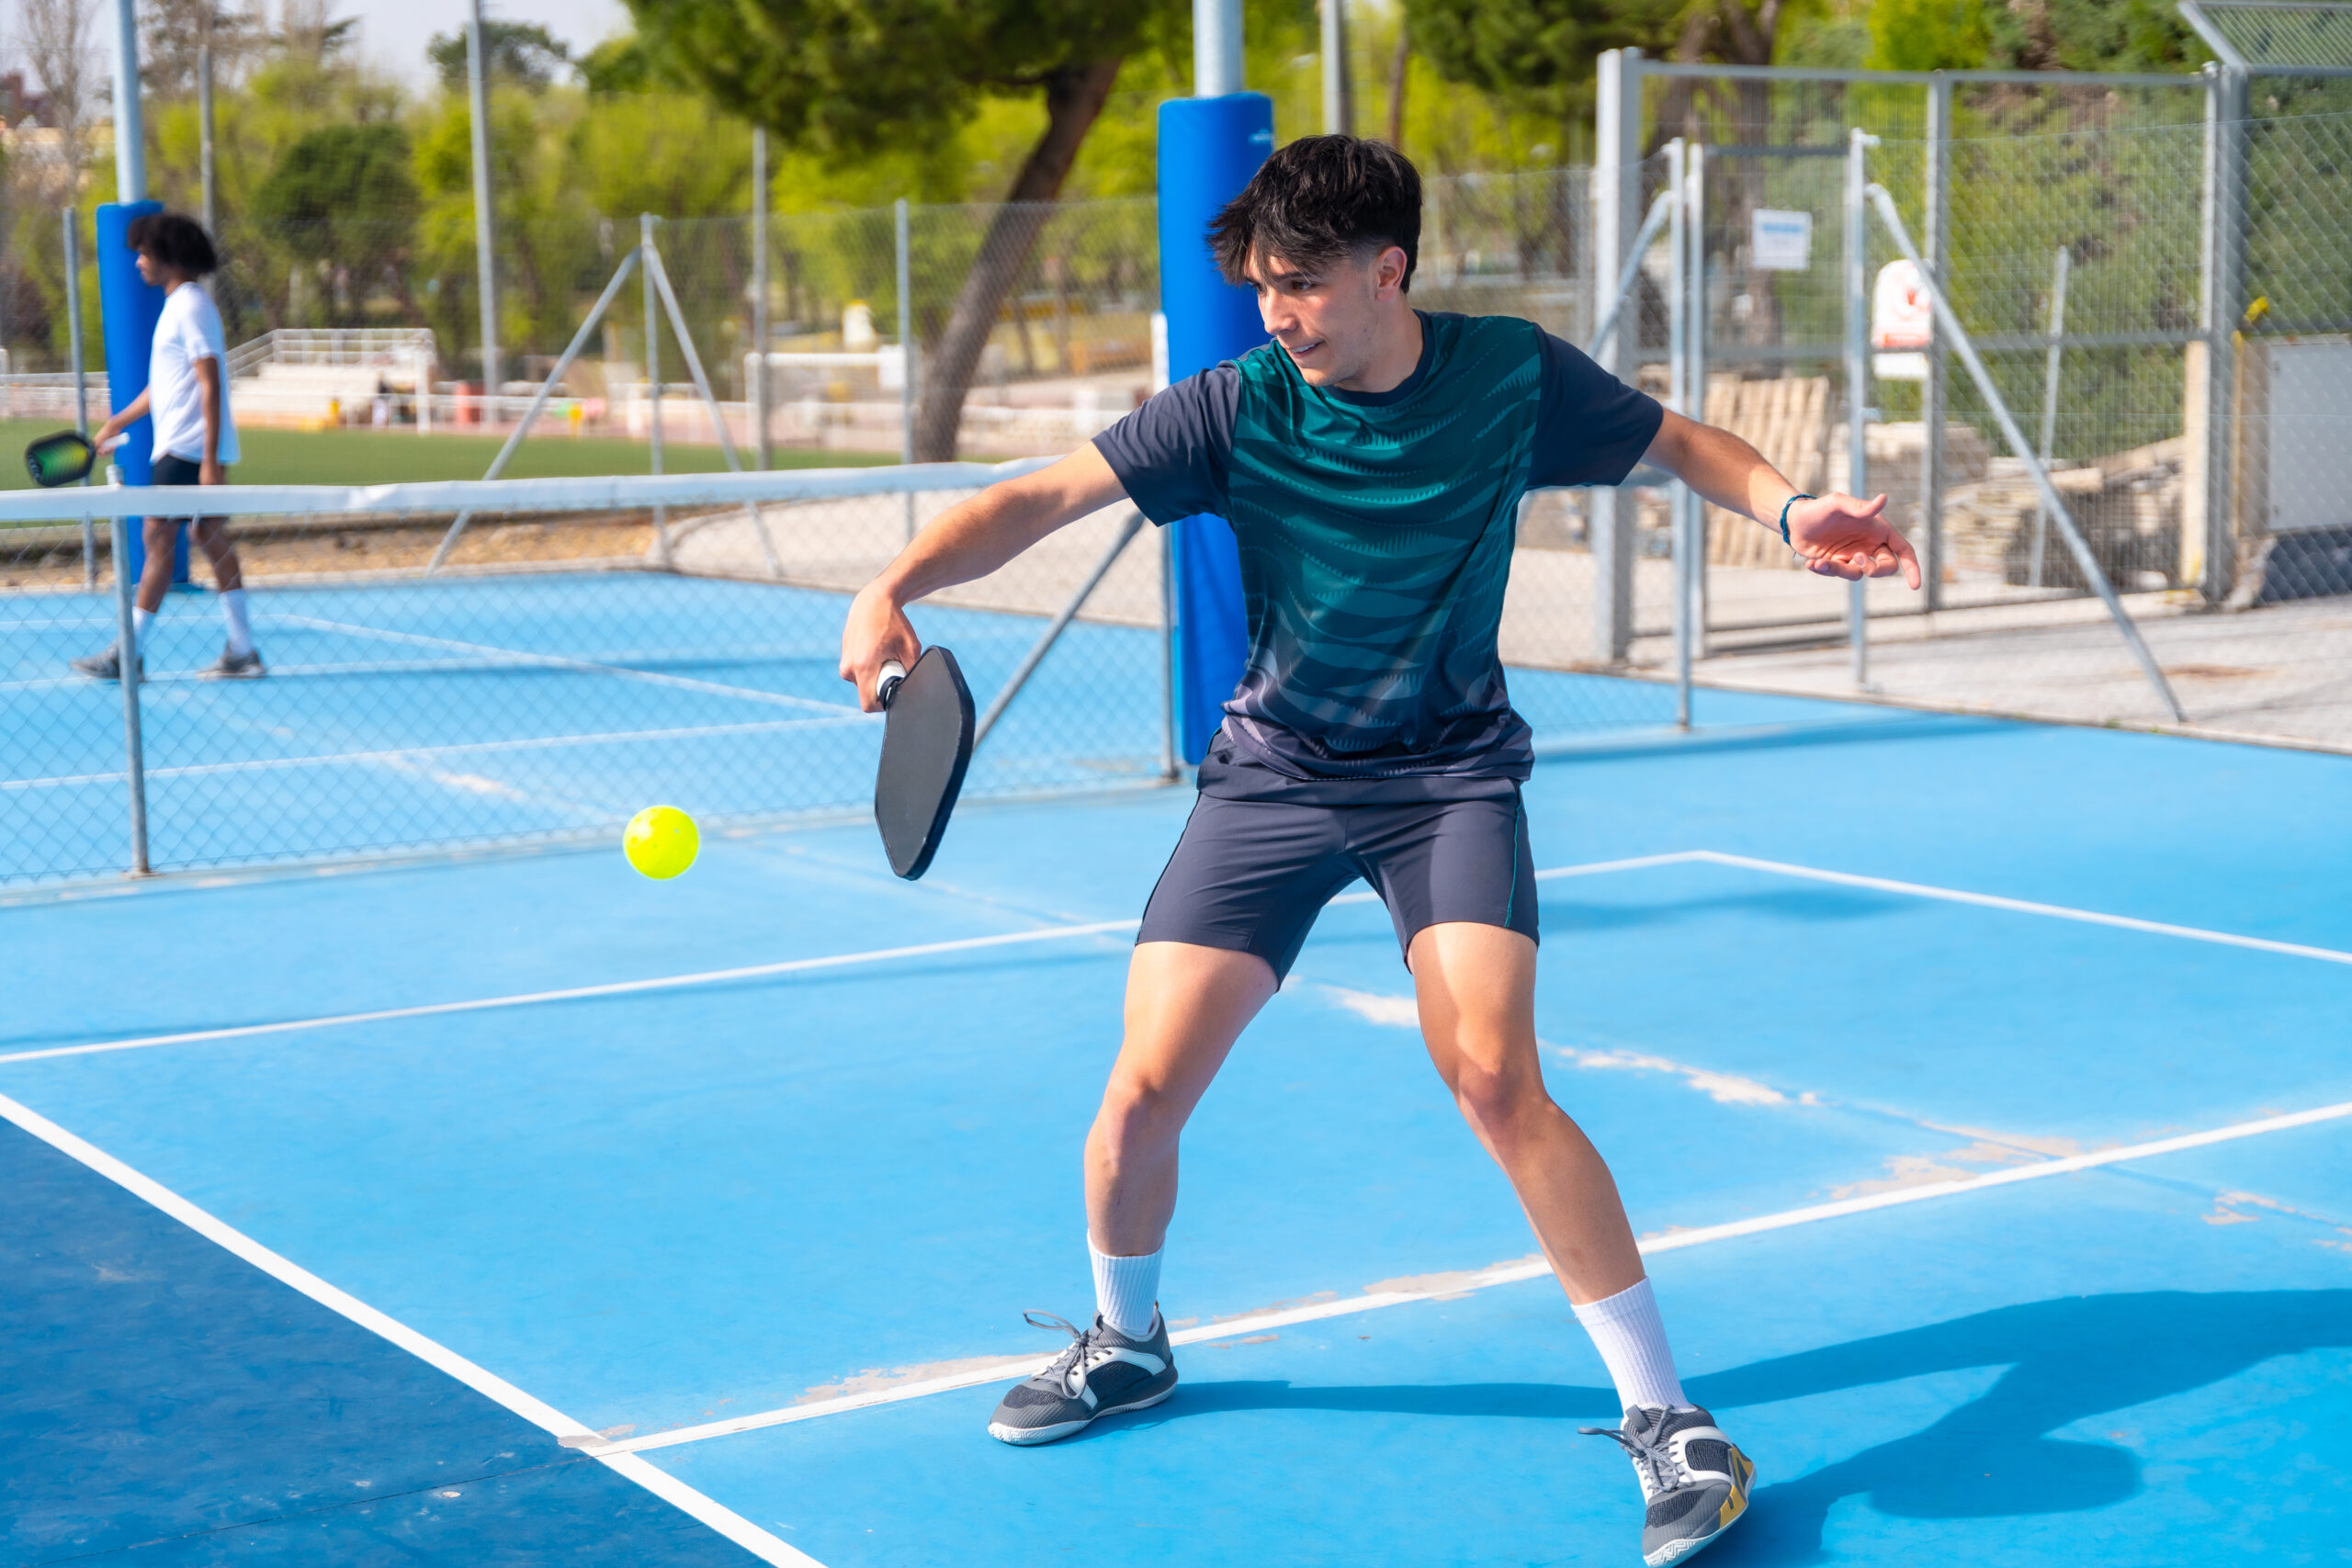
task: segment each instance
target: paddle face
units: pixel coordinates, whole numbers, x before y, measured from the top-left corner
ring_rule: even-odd
[[[895,667],[887,667],[878,689],[887,712],[886,729],[876,789],[875,812],[887,856],[896,874],[910,881],[922,876],[936,852],[960,791],[972,751],[975,728],[974,703],[953,654],[942,646],[927,649],[900,681],[890,680]]]
[[[62,431],[33,441],[26,449],[25,457],[29,475],[36,485],[49,489],[77,482],[90,473],[96,456],[92,444],[74,431]]]

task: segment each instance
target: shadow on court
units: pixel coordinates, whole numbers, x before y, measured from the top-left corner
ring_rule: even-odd
[[[1542,902],[1543,916],[1552,929],[1589,932],[1668,926],[1724,914],[1809,923],[1848,922],[1877,919],[1920,907],[1917,899],[1871,892],[1819,889],[1787,889],[1617,903],[1568,899],[1546,890]]]
[[[2015,1306],[1698,1377],[1686,1385],[1690,1397],[1728,1419],[1737,1409],[1971,1368],[2008,1367],[1990,1391],[1919,1432],[1868,1450],[1798,1479],[1761,1486],[1746,1527],[1726,1539],[1717,1562],[1790,1565],[1821,1559],[1823,1521],[1841,1498],[1864,1495],[1881,1514],[1923,1520],[2076,1512],[2115,1504],[2141,1489],[2140,1460],[2120,1447],[2048,1435],[2075,1422],[2192,1390],[2236,1375],[2272,1357],[2352,1345],[2352,1290],[2211,1293],[2155,1292],[2059,1299]],[[1103,1423],[1098,1432],[1247,1410],[1299,1410],[1611,1422],[1619,1415],[1608,1388],[1534,1383],[1301,1387],[1282,1381],[1191,1383],[1151,1415]],[[1757,1456],[1769,1479],[1773,1456]]]

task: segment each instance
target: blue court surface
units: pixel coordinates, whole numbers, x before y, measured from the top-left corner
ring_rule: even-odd
[[[638,880],[613,848],[156,884],[108,897],[20,897],[0,913],[9,1007],[0,1043],[0,1562],[389,1563],[1636,1563],[1639,1494],[1615,1446],[1575,1433],[1616,1417],[1605,1375],[1492,1169],[1428,1068],[1386,916],[1363,898],[1333,907],[1195,1119],[1163,1286],[1184,1382],[1169,1404],[1041,1450],[1003,1448],[982,1430],[1004,1383],[1056,1348],[1019,1314],[1088,1308],[1078,1150],[1116,1043],[1126,942],[1191,798],[1177,788],[967,807],[925,882],[898,884],[864,824],[717,835],[677,883]],[[2352,761],[2290,751],[1702,692],[1696,735],[1589,745],[1545,760],[1527,792],[1546,933],[1537,1012],[1552,1090],[1611,1157],[1657,1282],[1687,1384],[1758,1461],[1755,1506],[1710,1562],[2345,1562],[2352,1543]]]

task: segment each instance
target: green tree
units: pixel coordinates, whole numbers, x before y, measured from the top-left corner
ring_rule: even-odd
[[[422,200],[412,169],[413,152],[408,133],[397,123],[379,121],[323,126],[305,133],[285,149],[254,196],[252,212],[267,226],[268,240],[295,266],[313,269],[324,286],[317,297],[322,313],[347,320],[364,309],[366,299],[380,287],[412,321],[420,316],[407,280]]]
[[[1991,39],[1987,13],[1983,0],[1875,0],[1869,9],[1868,27],[1871,48],[1866,62],[1872,69],[1919,71],[1975,68],[1984,64]]]
[[[1181,30],[1182,10],[1163,0],[1106,6],[1100,0],[899,0],[883,6],[864,0],[628,0],[651,71],[695,85],[729,111],[764,127],[786,142],[845,163],[903,146],[935,146],[951,140],[988,98],[1042,97],[1046,122],[1002,196],[944,324],[933,337],[917,423],[916,453],[926,461],[952,458],[966,391],[1007,298],[1023,274],[1088,133],[1105,107],[1125,59]]]
[[[532,89],[545,88],[573,67],[568,47],[540,24],[485,20],[482,25],[482,40],[486,69],[493,80],[506,80]],[[447,34],[433,35],[425,53],[445,88],[464,88],[469,77],[467,38],[464,28]]]
[[[1640,47],[1655,51],[1674,37],[1683,0],[1408,0],[1404,12],[1414,51],[1431,62],[1445,79],[1542,112],[1563,126],[1589,118],[1598,54],[1611,48]]]

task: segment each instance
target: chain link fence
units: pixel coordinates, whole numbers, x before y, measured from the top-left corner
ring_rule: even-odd
[[[1515,700],[1550,747],[1676,722],[1679,638],[1697,685],[2107,723],[2165,725],[2165,711],[1948,334],[1873,355],[1858,400],[1848,373],[1847,132],[1867,130],[1866,168],[1923,244],[1991,381],[2198,731],[2352,748],[2352,81],[2254,74],[2232,101],[2209,79],[1832,79],[1645,65],[1631,93],[1629,212],[1602,222],[1615,169],[1430,180],[1416,303],[1521,316],[1584,344],[1607,309],[1627,246],[1683,139],[1702,266],[1679,272],[1665,233],[1634,262],[1619,366],[1670,396],[1676,296],[1689,291],[1685,405],[1750,439],[1807,491],[1847,486],[1851,410],[1864,402],[1864,477],[1931,566],[1927,593],[1880,581],[1860,595],[1801,571],[1754,523],[1712,512],[1678,564],[1673,488],[1644,472],[1621,494],[1550,491],[1526,499],[1501,639]],[[238,523],[269,681],[198,681],[220,639],[209,595],[175,592],[153,637],[142,699],[154,865],[191,866],[601,832],[654,797],[726,824],[863,807],[876,739],[831,674],[843,599],[955,495],[933,476],[766,503],[518,511],[477,519],[434,570],[448,514],[360,510]],[[653,237],[727,429],[751,466],[758,446],[903,454],[962,354],[961,448],[992,456],[1067,452],[1150,390],[1157,244],[1149,202],[928,209],[768,218],[657,223]],[[433,265],[434,247],[357,223],[225,236],[240,409],[308,408],[289,419],[511,429],[532,380],[485,395],[463,383],[475,318],[469,271]],[[0,532],[0,617],[8,626],[0,881],[106,874],[127,863],[121,694],[62,668],[114,637],[110,528],[65,517]],[[980,753],[975,792],[1022,793],[1153,780],[1164,768],[1160,536],[1132,541]],[[667,323],[648,376],[645,290],[632,279],[582,344],[534,441],[583,431],[715,439]],[[958,648],[984,707],[1119,532],[1125,513],[1106,513],[925,611],[924,633]],[[585,216],[518,237],[501,261],[511,367],[544,378],[639,238],[638,225]],[[60,413],[72,394],[40,332],[15,347],[6,396]],[[1898,257],[1883,223],[1863,223],[1866,288]]]
[[[1929,570],[1924,593],[1879,581],[1859,594],[1810,576],[1754,524],[1708,508],[1692,642],[1699,684],[2090,722],[2171,728],[2177,720],[2133,655],[1948,333],[1871,347],[1860,388],[1849,386],[1846,225],[1849,131],[1867,131],[1866,178],[1884,187],[1943,284],[1969,344],[2154,656],[2190,729],[2346,750],[2352,740],[2352,304],[2341,259],[2352,233],[2352,81],[2308,74],[2097,78],[1991,73],[1914,76],[1674,66],[1630,61],[1624,145],[1655,148],[1679,134],[1690,160],[1704,267],[1678,273],[1663,238],[1639,269],[1641,345],[1628,368],[1663,396],[1670,389],[1672,294],[1690,288],[1698,367],[1687,410],[1747,435],[1806,491],[1849,487],[1850,412],[1864,405],[1862,493],[1881,492]],[[1925,321],[1886,226],[1863,220],[1864,320]],[[1675,627],[1644,615],[1629,660],[1666,668]],[[1645,203],[1668,182],[1662,150],[1625,182]],[[1664,537],[1671,508],[1663,494],[1640,505],[1643,541]]]
[[[363,493],[331,514],[243,517],[234,531],[265,679],[208,679],[224,635],[213,593],[174,592],[144,640],[145,680],[137,690],[149,864],[162,870],[605,833],[647,803],[671,801],[716,828],[867,807],[881,730],[835,673],[845,599],[903,546],[910,508],[919,523],[971,491],[980,477],[952,468],[913,476],[914,491],[892,491],[889,470],[829,487],[824,475],[797,480],[796,498],[752,504],[683,499],[664,508],[537,504],[521,480],[513,505],[482,504],[440,568],[430,566],[453,515]],[[124,701],[119,685],[71,672],[66,661],[112,645],[117,615],[109,526],[100,521],[87,554],[79,525],[16,527],[4,535],[8,665],[1,705],[0,882],[119,872],[130,863]],[[974,758],[968,795],[1024,795],[1162,782],[1166,729],[1159,538],[1148,532],[1127,545]],[[915,608],[922,635],[954,648],[981,704],[998,694],[1124,529],[1125,508],[1082,520],[1003,570]]]

